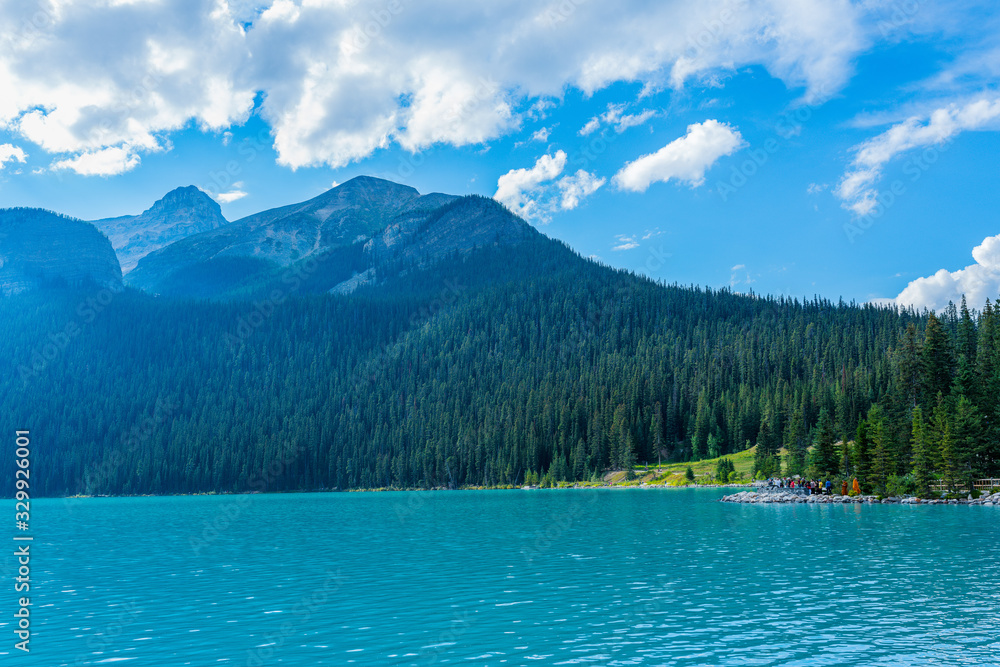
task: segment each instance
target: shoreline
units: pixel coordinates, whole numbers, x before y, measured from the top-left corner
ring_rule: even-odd
[[[495,486],[491,487],[471,486],[451,488],[445,487],[432,487],[394,488],[390,487],[347,489],[306,489],[275,491],[213,491],[165,494],[77,494],[69,496],[39,496],[38,500],[69,500],[119,498],[159,498],[217,496],[274,495],[306,493],[310,494],[329,493],[366,493],[411,492],[466,491],[500,491],[608,489],[725,489],[750,488],[752,484],[698,484],[676,485],[643,483],[639,484],[604,484],[577,483],[551,487],[529,486]],[[14,500],[10,496],[3,500]]]
[[[872,495],[847,496],[839,495],[799,495],[787,492],[771,492],[762,494],[755,491],[746,491],[722,497],[719,502],[750,504],[887,504],[910,505],[963,505],[1000,506],[1000,492],[984,495],[977,499],[926,499],[913,496],[897,496],[882,498]]]

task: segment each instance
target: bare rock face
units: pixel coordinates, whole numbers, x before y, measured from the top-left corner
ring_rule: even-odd
[[[251,258],[264,261],[278,267],[285,267],[315,254],[366,242],[401,212],[417,204],[421,198],[419,192],[410,187],[371,177],[357,177],[308,201],[265,211],[239,220],[220,228],[185,238],[143,258],[129,275],[128,282],[136,287],[155,291],[174,274],[225,257]]]
[[[217,202],[196,187],[188,186],[173,190],[140,215],[128,216],[98,220],[92,223],[108,236],[118,256],[124,274],[130,272],[142,257],[189,236],[213,230],[228,224]]]
[[[10,295],[49,285],[81,286],[91,284],[113,289],[121,289],[122,275],[118,260],[109,240],[92,224],[40,209],[0,209],[0,294]]]

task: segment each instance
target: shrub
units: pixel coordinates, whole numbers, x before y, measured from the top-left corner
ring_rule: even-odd
[[[903,476],[889,475],[886,484],[886,495],[889,496],[915,495],[917,491],[917,486],[912,474],[907,474]]]

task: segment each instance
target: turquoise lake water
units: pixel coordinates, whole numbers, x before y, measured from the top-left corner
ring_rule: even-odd
[[[32,502],[32,653],[13,651],[13,547],[0,560],[5,582],[0,600],[0,664],[9,665],[399,665],[1000,665],[1000,510],[987,507],[740,505],[719,503],[720,490],[597,490],[384,493],[50,500]]]

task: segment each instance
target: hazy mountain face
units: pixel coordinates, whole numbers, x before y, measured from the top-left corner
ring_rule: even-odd
[[[365,285],[378,284],[479,248],[516,245],[529,238],[542,239],[533,228],[492,199],[435,193],[424,195],[410,187],[371,177],[358,177],[307,201],[261,212],[231,223],[226,222],[217,203],[195,187],[177,188],[140,215],[105,219],[89,223],[38,210],[3,211],[8,228],[5,293],[13,293],[60,279],[74,284],[88,278],[100,284],[121,285],[123,271],[129,284],[150,293],[205,298],[252,298],[269,293],[274,286],[294,284],[296,291],[348,294]],[[284,274],[295,271],[294,280]]]
[[[39,209],[0,209],[0,294],[10,295],[52,284],[78,286],[92,283],[106,288],[119,289],[122,284],[122,275],[118,260],[108,239],[91,224]]]
[[[189,236],[142,258],[127,278],[130,285],[152,292],[205,297],[221,296],[279,277],[284,269],[307,262],[317,266],[313,289],[347,294],[361,285],[384,280],[402,267],[427,266],[455,252],[464,253],[477,247],[516,243],[535,233],[531,227],[492,200],[479,197],[459,197],[437,193],[425,195],[410,187],[371,177],[358,177],[307,201],[261,212],[218,228]]]
[[[218,203],[193,185],[173,190],[140,215],[119,217],[99,220],[93,222],[110,240],[118,256],[124,274],[133,269],[141,258],[172,243],[192,235],[213,230],[227,224]]]

